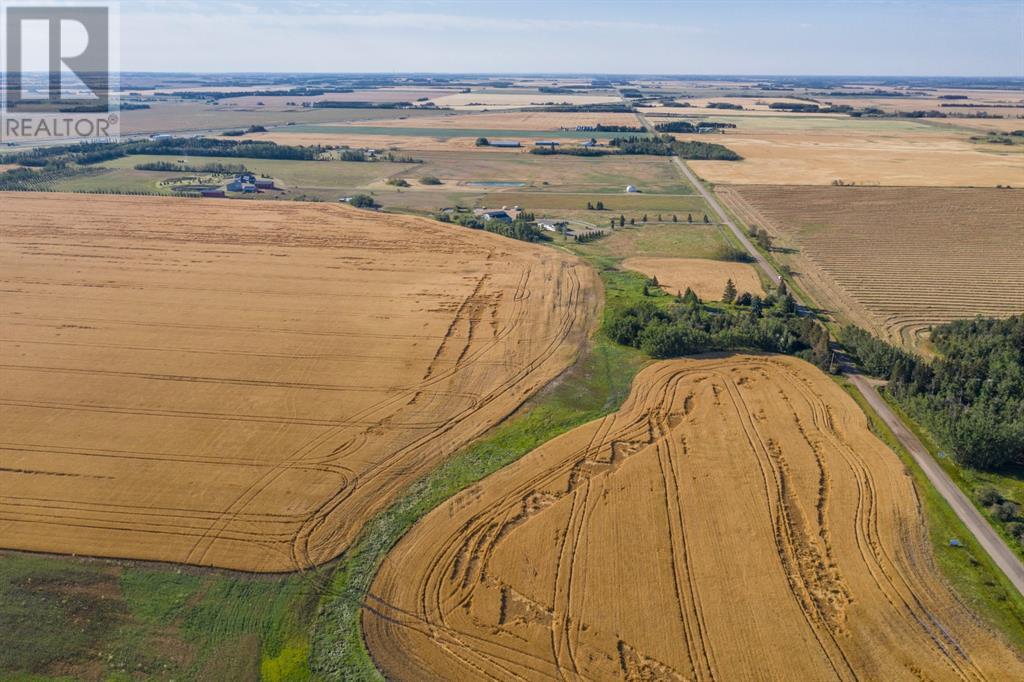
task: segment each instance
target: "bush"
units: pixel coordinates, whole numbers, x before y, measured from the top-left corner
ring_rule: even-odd
[[[374,208],[378,206],[377,202],[370,196],[366,194],[357,194],[351,198],[351,199],[348,203],[352,206],[358,208]]]
[[[441,180],[434,176],[424,176],[419,179],[420,184],[425,185],[439,185],[443,184]]]
[[[999,520],[1005,522],[1013,521],[1018,517],[1019,511],[1019,507],[1016,503],[1009,501],[1006,501],[994,506],[992,510],[994,516]]]
[[[1024,542],[1024,523],[1018,522],[1011,522],[1006,525],[1006,531],[1013,537]]]
[[[722,244],[715,250],[714,259],[718,260],[747,263],[754,262],[755,259],[745,250],[730,244]]]
[[[410,185],[406,179],[400,178],[389,178],[385,183],[392,186],[401,187],[409,187]]]
[[[976,490],[977,501],[983,506],[988,507],[1002,502],[1003,500],[1002,495],[993,487],[987,485]]]

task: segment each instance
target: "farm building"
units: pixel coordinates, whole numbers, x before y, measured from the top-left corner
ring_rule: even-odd
[[[489,146],[495,147],[506,148],[517,148],[521,146],[520,141],[508,140],[498,140],[489,142]]]
[[[150,136],[151,141],[164,142],[169,141],[173,139],[173,136],[169,134],[155,134]]]
[[[632,185],[627,185],[626,190],[624,190],[628,193],[638,193],[639,191],[636,186]]]
[[[225,197],[226,195],[224,190],[216,189],[209,189],[207,190],[201,190],[200,193],[201,197],[208,198]]]
[[[533,146],[542,147],[547,147],[552,149],[560,144],[559,142],[555,141],[536,141]]]
[[[265,178],[259,178],[255,180],[255,186],[260,189],[273,189],[275,186],[273,179]]]
[[[512,222],[512,218],[506,210],[490,210],[480,213],[480,217],[485,221],[494,220],[498,220],[504,222]]]
[[[227,191],[234,192],[239,192],[243,191],[243,187],[244,183],[240,180],[236,179],[228,183],[226,187]]]

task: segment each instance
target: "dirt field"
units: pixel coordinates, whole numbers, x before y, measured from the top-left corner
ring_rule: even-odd
[[[388,215],[323,204],[30,193],[4,195],[2,262],[2,448],[0,452],[0,543],[7,548],[172,561],[258,571],[281,571],[307,567],[337,556],[362,526],[410,483],[462,445],[501,419],[568,365],[591,327],[600,296],[595,274],[568,255],[489,234],[415,218]]]
[[[1024,235],[1020,218],[1024,213],[1024,190],[837,187],[734,186],[717,188],[720,197],[748,224],[757,224],[778,235],[777,245],[799,250],[794,254],[779,253],[777,258],[790,264],[798,274],[798,281],[822,306],[834,308],[841,316],[886,335],[914,346],[930,325],[978,315],[1004,316],[1024,312]]]
[[[703,300],[721,300],[727,281],[731,278],[738,292],[763,293],[761,282],[753,265],[744,263],[719,261],[693,258],[632,257],[622,262],[623,268],[640,272],[648,276],[657,277],[659,284],[671,294],[690,288]]]
[[[559,437],[436,509],[408,533],[381,568],[365,605],[363,624],[370,651],[389,679],[626,679],[631,680],[1020,679],[1024,663],[969,612],[945,584],[935,566],[913,483],[899,459],[869,432],[864,415],[840,387],[810,365],[791,357],[741,356],[665,361],[642,371],[621,411]]]

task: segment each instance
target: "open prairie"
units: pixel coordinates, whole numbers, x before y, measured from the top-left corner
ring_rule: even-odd
[[[732,280],[738,293],[748,292],[759,296],[763,291],[762,285],[754,265],[746,263],[718,261],[696,258],[632,257],[622,261],[622,268],[636,271],[651,277],[656,277],[660,286],[671,294],[691,289],[703,300],[720,300],[728,280]]]
[[[1024,675],[1024,664],[1000,638],[984,628],[947,587],[934,562],[913,481],[896,455],[869,431],[864,414],[842,389],[814,367],[792,357],[736,355],[661,362],[642,371],[620,411],[558,437],[434,510],[406,535],[382,566],[366,602],[362,622],[371,653],[389,679],[626,679],[630,680],[781,679],[1017,679]]]
[[[2,243],[2,414],[4,437],[0,457],[0,521],[5,548],[148,559],[261,571],[299,570],[332,558],[348,545],[362,525],[416,479],[496,423],[571,363],[591,327],[600,298],[594,273],[564,254],[498,236],[425,220],[323,204],[28,193],[4,195],[4,239]]]
[[[777,236],[776,245],[796,253],[777,252],[777,258],[792,265],[798,281],[822,307],[831,308],[850,321],[872,328],[894,340],[914,345],[930,325],[980,315],[1000,317],[1024,312],[1024,229],[1020,226],[1024,208],[1024,189],[974,189],[758,186],[718,187],[719,195],[745,223],[759,225]]]

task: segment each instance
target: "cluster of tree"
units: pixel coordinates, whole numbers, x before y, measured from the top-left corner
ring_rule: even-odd
[[[688,121],[673,121],[666,123],[660,123],[655,125],[655,129],[660,132],[673,133],[695,133],[702,129],[711,128],[718,129],[735,128],[736,124],[706,121],[701,121],[696,125]]]
[[[686,140],[688,141],[677,141],[673,146],[674,153],[681,158],[692,160],[715,160],[734,161],[743,160],[740,155],[723,145],[698,141]]]
[[[708,109],[709,108],[717,109],[734,110],[742,110],[743,106],[738,104],[725,102],[710,102],[706,105]]]
[[[765,251],[771,251],[772,247],[772,237],[767,231],[755,225],[751,225],[748,229],[749,236]]]
[[[716,248],[714,258],[717,260],[748,263],[753,262],[755,259],[745,250],[732,244],[722,244]]]
[[[155,162],[139,163],[134,166],[134,170],[149,171],[175,172],[180,171],[202,173],[233,174],[239,174],[249,172],[245,165],[239,164],[234,164],[212,163],[199,166],[193,165],[176,163],[167,161],[159,161]]]
[[[613,138],[609,144],[625,154],[641,154],[661,156],[668,156],[675,155],[685,159],[718,160],[739,160],[743,158],[723,145],[696,141],[678,141],[672,135],[664,135],[645,137],[633,136],[622,138]]]
[[[896,116],[902,118],[948,118],[946,113],[934,110],[915,110],[911,111],[900,111],[896,112]]]
[[[387,180],[385,184],[402,188],[410,187],[410,183],[404,178],[400,178],[392,177]]]
[[[575,242],[582,243],[587,243],[601,238],[607,235],[605,232],[600,230],[592,230],[586,232],[578,233],[574,233],[573,238]]]
[[[349,109],[402,109],[413,108],[416,106],[411,102],[406,101],[400,102],[381,102],[359,101],[317,101],[315,102],[304,102],[302,106],[308,108]]]
[[[358,208],[362,208],[373,209],[379,207],[379,205],[373,197],[367,194],[357,194],[350,199],[348,203],[352,206]]]
[[[743,350],[758,350],[798,355],[823,368],[828,366],[830,357],[828,331],[813,318],[798,316],[796,303],[788,292],[780,291],[763,298],[746,293],[737,296],[733,285],[730,293],[728,286],[723,298],[728,297],[727,305],[715,307],[704,304],[690,288],[683,294],[678,294],[670,306],[660,306],[649,300],[613,309],[606,318],[605,331],[616,342],[635,347],[657,359],[710,351]]]
[[[578,145],[565,146],[551,147],[547,146],[539,147],[535,146],[530,149],[530,154],[543,155],[568,155],[588,157],[604,156],[613,153],[606,148],[590,147],[586,147]]]
[[[16,167],[0,174],[0,191],[32,191],[48,189],[51,183],[71,177],[92,172],[98,172],[98,169],[78,169],[63,163],[53,163],[35,170],[30,167]]]
[[[496,219],[484,220],[470,213],[441,213],[435,217],[439,222],[451,223],[474,229],[480,229],[514,239],[533,242],[539,240],[541,235],[535,225],[535,214],[523,211],[511,223]]]
[[[435,176],[422,176],[419,180],[420,184],[434,186],[443,184],[441,180]]]
[[[570,113],[577,112],[630,113],[634,111],[632,105],[621,103],[595,103],[593,104],[583,104],[575,105],[567,104],[549,105],[542,108],[541,111]]]
[[[806,102],[771,102],[768,109],[802,113],[815,113],[820,111],[821,107],[817,104]]]
[[[587,201],[587,210],[599,210],[597,211],[605,210],[605,207],[602,200],[601,202],[600,200],[595,203],[597,204]]]
[[[122,154],[141,154],[195,156],[217,156],[288,160],[318,160],[322,152],[320,147],[312,146],[306,147],[302,146],[280,145],[273,142],[247,140],[239,141],[210,138],[175,138],[165,141],[147,141],[126,143],[121,147]]]
[[[643,97],[643,93],[636,89],[622,89],[621,94],[624,98],[631,99],[638,99]]]
[[[20,165],[40,167],[52,163],[87,165],[135,154],[198,156],[225,156],[235,158],[247,157],[254,158],[300,160],[315,160],[320,158],[323,148],[280,145],[267,141],[238,141],[215,138],[173,138],[169,140],[142,140],[113,143],[86,143],[41,147],[25,152],[0,156],[0,163],[15,163]]]
[[[992,470],[1024,463],[1024,314],[1001,320],[984,318],[957,321],[932,329],[931,340],[940,354],[936,359],[929,361],[895,347],[856,327],[845,327],[838,338],[868,373],[890,379],[888,390],[910,414],[928,426],[944,445],[948,447],[959,464],[975,469]]]
[[[216,100],[223,99],[255,96],[259,97],[282,96],[319,96],[329,92],[338,93],[348,93],[354,90],[350,88],[295,87],[290,89],[270,90],[213,91],[179,91],[170,93],[170,96],[182,99]]]
[[[57,110],[61,113],[107,113],[109,109],[107,105],[99,104],[88,104],[86,105],[78,105],[60,108]],[[146,104],[128,103],[123,103],[117,106],[117,110],[124,111],[150,109],[150,105]]]

